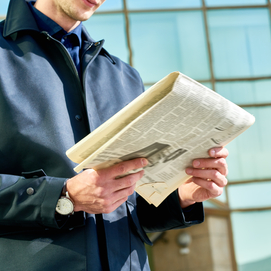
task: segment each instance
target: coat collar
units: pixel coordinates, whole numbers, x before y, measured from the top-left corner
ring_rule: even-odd
[[[36,31],[40,32],[40,31],[33,15],[27,3],[28,2],[33,1],[34,0],[10,0],[10,2],[5,22],[3,36],[6,37],[23,30],[29,30]],[[82,28],[84,38],[85,38],[91,42],[95,42],[90,36],[87,32],[85,28],[83,26],[83,30]]]
[[[24,30],[40,32],[40,31],[27,2],[31,1],[33,0],[10,0],[10,2],[4,26],[3,35],[5,38],[12,35]],[[96,43],[91,37],[86,30],[83,25],[82,30],[84,45],[87,49],[93,42],[97,46],[97,50],[100,46],[102,48],[96,52],[99,53],[101,49],[105,56],[109,58],[112,63],[115,64],[114,60],[108,52],[102,47],[104,40]]]
[[[5,22],[3,36],[7,37],[17,32],[24,30],[28,30],[39,31],[38,27],[34,18],[25,0],[10,0],[10,2]]]

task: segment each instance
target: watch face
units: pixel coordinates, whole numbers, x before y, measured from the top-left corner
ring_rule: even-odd
[[[65,197],[61,197],[58,201],[56,208],[56,211],[61,214],[64,215],[68,215],[72,213],[74,208],[73,204],[70,199],[69,199]]]

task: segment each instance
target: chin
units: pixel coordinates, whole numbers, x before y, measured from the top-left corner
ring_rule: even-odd
[[[91,17],[93,13],[88,16],[82,16],[80,19],[80,21],[86,21]]]
[[[87,11],[79,13],[78,13],[73,16],[73,19],[77,21],[86,21],[93,15],[94,11],[88,11],[86,12]]]

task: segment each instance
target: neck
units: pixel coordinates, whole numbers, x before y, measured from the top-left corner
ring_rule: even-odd
[[[34,7],[61,26],[66,32],[69,32],[76,28],[80,23],[80,21],[77,21],[69,17],[62,12],[59,11],[52,1],[45,1],[37,0],[35,4],[34,3]]]

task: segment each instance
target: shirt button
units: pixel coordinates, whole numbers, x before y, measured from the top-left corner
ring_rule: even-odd
[[[77,121],[81,121],[82,119],[83,118],[79,115],[76,115],[75,118]]]
[[[35,191],[34,190],[32,187],[28,187],[30,188],[27,188],[26,193],[29,195],[33,195]]]

